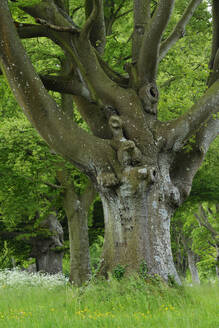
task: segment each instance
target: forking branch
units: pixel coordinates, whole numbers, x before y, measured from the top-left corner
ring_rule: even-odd
[[[174,5],[175,0],[160,0],[159,4],[151,20],[149,28],[145,30],[140,50],[139,57],[137,63],[137,69],[140,82],[141,85],[145,83],[146,81],[151,82],[155,80],[157,72],[158,59],[161,39],[164,31],[171,15]]]
[[[179,21],[170,35],[166,40],[162,42],[160,49],[159,56],[159,60],[162,60],[170,49],[180,38],[184,36],[185,32],[185,29],[187,24],[192,17],[196,9],[202,1],[203,0],[191,0],[190,4],[188,6],[185,10],[184,13]]]

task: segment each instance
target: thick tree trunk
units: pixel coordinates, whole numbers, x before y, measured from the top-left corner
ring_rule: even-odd
[[[53,274],[57,273],[62,272],[62,260],[64,252],[63,249],[63,230],[61,225],[54,214],[50,214],[48,218],[42,222],[40,227],[48,231],[49,235],[40,237],[38,237],[32,241],[33,246],[32,255],[36,260],[36,267],[37,271]]]
[[[200,284],[200,281],[198,272],[196,264],[196,256],[193,251],[189,249],[188,251],[187,249],[188,262],[190,273],[191,273],[192,281],[195,284]]]
[[[36,267],[37,271],[38,271],[51,274],[61,273],[62,271],[62,267],[63,251],[56,251],[49,249],[45,253],[41,253],[36,256]],[[43,247],[49,247],[47,246],[49,245],[44,243]]]
[[[123,180],[121,185],[117,188],[101,195],[105,217],[105,237],[103,254],[102,271],[105,275],[109,271],[113,271],[117,265],[123,265],[128,273],[139,271],[141,263],[145,263],[149,274],[153,275],[157,274],[167,281],[170,277],[175,279],[176,283],[181,283],[174,266],[170,241],[170,219],[172,212],[169,205],[164,196],[164,184],[159,181],[148,185],[148,174],[146,168],[137,167],[133,168],[129,167],[124,170]]]
[[[89,280],[91,276],[90,260],[89,249],[88,230],[87,219],[87,212],[83,207],[79,199],[75,199],[76,196],[73,190],[67,190],[66,192],[64,206],[68,221],[69,238],[70,248],[70,275],[69,280],[76,285],[80,286],[85,282]]]
[[[91,275],[90,259],[89,248],[88,225],[88,212],[91,204],[96,194],[92,185],[90,183],[87,188],[81,196],[76,194],[72,185],[68,186],[65,191],[64,204],[64,208],[67,216],[68,222],[69,237],[70,249],[70,275],[69,280],[76,285],[80,286],[81,285],[90,279]]]
[[[75,190],[71,175],[66,168],[62,161],[59,165],[59,170],[57,170],[57,178],[61,184],[64,189],[64,193],[63,206],[67,217],[68,223],[69,238],[70,250],[70,274],[69,281],[74,284],[80,286],[91,278],[91,274],[90,259],[89,248],[88,225],[88,213],[90,206],[94,199],[96,195],[96,191],[94,189],[93,184],[89,183],[82,194],[78,195]]]

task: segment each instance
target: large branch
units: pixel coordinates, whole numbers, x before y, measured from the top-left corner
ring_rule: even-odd
[[[212,45],[211,58],[209,63],[209,67],[211,71],[208,82],[208,86],[211,86],[219,77],[219,2],[214,0],[212,2],[212,8],[213,28],[213,34]]]
[[[209,65],[210,69],[214,68],[213,67],[214,62],[216,54],[219,48],[219,4],[218,0],[212,0],[212,9],[213,27],[213,33],[212,48],[210,64]]]
[[[77,67],[78,72],[89,90],[91,95],[91,98],[96,101],[102,97],[110,95],[109,99],[107,101],[109,105],[114,100],[115,96],[115,89],[118,85],[110,79],[101,66],[97,57],[97,53],[89,41],[89,34],[95,21],[95,17],[97,17],[99,8],[98,3],[99,5],[100,0],[95,0],[96,6],[95,5],[91,14],[83,27],[79,37],[69,32],[64,32],[52,31],[55,33],[56,41],[63,49],[71,55]],[[65,16],[63,16],[53,2],[51,5],[49,1],[45,1],[30,7],[24,8],[26,12],[35,18],[39,18],[48,22],[47,27],[50,24],[54,26],[69,27],[73,26]]]
[[[19,38],[7,5],[7,0],[1,0],[0,5],[0,65],[3,72],[6,77],[17,100],[28,118],[51,148],[79,167],[91,173],[92,169],[92,164],[101,165],[99,162],[101,161],[99,150],[105,152],[105,148],[111,149],[106,142],[89,135],[66,117],[62,112],[53,99],[49,95],[35,71],[24,49]]]
[[[151,0],[134,0],[134,6],[133,10],[134,14],[134,29],[132,39],[132,58],[133,62],[137,61],[142,42],[145,31],[147,30],[151,19],[151,15],[150,8]]]
[[[153,82],[156,76],[157,70],[159,52],[162,35],[165,29],[171,15],[174,5],[174,0],[160,0],[159,4],[151,20],[150,24],[149,29],[146,29],[145,33],[143,38],[138,60],[137,67],[140,83],[141,85],[148,81],[149,82]]]
[[[98,4],[97,1],[85,0],[85,7],[86,19],[89,20],[91,15],[94,8],[94,6],[99,6],[99,8],[97,8],[97,12],[96,19],[94,19],[90,33],[90,39],[93,46],[101,54],[103,54],[105,46],[106,40],[106,31],[104,18],[103,1],[104,0],[101,0]]]
[[[88,100],[88,101],[92,102],[89,91],[86,87],[86,86],[81,83],[78,79],[70,79],[69,77],[57,76],[49,76],[51,75],[44,76],[40,75],[40,77],[43,83],[47,90],[55,91],[61,93],[69,94],[74,95],[81,96]]]
[[[46,27],[41,25],[29,24],[17,23],[15,25],[17,29],[18,35],[19,33],[20,38],[32,38],[43,37],[47,37],[51,38],[51,36],[50,29],[46,28]]]
[[[162,124],[161,133],[166,140],[166,149],[172,149],[176,151],[180,150],[187,140],[193,135],[210,119],[212,115],[219,113],[219,80],[217,80],[206,92],[199,100],[196,104],[194,104],[190,110],[186,114],[171,122]]]
[[[192,0],[188,6],[185,10],[183,15],[168,38],[161,44],[159,56],[159,60],[162,60],[171,48],[180,38],[184,36],[186,26],[193,15],[195,10],[202,1],[203,0]]]
[[[182,200],[185,200],[191,191],[192,183],[194,177],[200,167],[211,144],[214,140],[219,134],[219,120],[212,117],[207,123],[200,128],[196,135],[196,142],[190,145],[191,149],[189,152],[186,148],[177,153],[171,169],[171,177],[174,184],[178,187],[180,191],[182,196]]]

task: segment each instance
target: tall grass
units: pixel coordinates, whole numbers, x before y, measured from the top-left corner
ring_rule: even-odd
[[[1,279],[0,288],[0,328],[7,328],[91,328],[105,327],[116,328],[145,328],[149,327],[166,328],[185,328],[189,327],[200,328],[219,328],[219,287],[215,284],[210,284],[194,287],[183,287],[171,288],[157,280],[152,282],[138,277],[124,278],[119,281],[112,278],[108,281],[100,280],[93,281],[86,286],[79,288],[69,286],[64,279],[62,285],[58,277],[59,283],[55,284],[55,277],[52,286],[47,282],[47,275],[41,278],[41,284],[35,284],[26,283],[24,278],[22,284],[3,284]]]

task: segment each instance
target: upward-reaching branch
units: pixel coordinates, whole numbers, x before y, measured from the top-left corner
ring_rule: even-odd
[[[211,58],[209,66],[211,70],[213,67],[213,66],[216,54],[219,48],[219,4],[218,0],[212,0],[212,8],[213,26],[213,32],[212,49]]]
[[[17,33],[10,14],[6,0],[0,1],[0,66],[9,83],[14,94],[18,102],[23,109],[26,115],[31,122],[50,146],[54,150],[79,167],[92,174],[91,170],[92,162],[98,163],[98,151],[107,147],[107,143],[90,135],[81,129],[65,115],[49,95],[35,71],[22,45]]]
[[[150,22],[151,17],[150,6],[151,0],[134,0],[134,6],[133,10],[134,14],[134,29],[132,39],[132,58],[133,62],[136,62],[138,58],[139,53],[143,38],[144,34],[148,27]]]
[[[158,60],[161,38],[163,33],[165,29],[172,12],[174,5],[175,0],[160,0],[159,4],[151,20],[149,28],[145,30],[144,36],[143,38],[141,47],[137,64],[137,69],[140,82],[141,85],[147,81],[152,83],[155,79],[157,71]]]
[[[196,143],[192,144],[192,148],[189,152],[187,149],[182,149],[180,152],[176,153],[175,159],[172,166],[171,171],[171,177],[173,182],[179,189],[181,193],[183,201],[185,200],[189,194],[191,189],[193,179],[196,173],[200,167],[207,152],[210,146],[213,141],[219,134],[219,120],[212,117],[207,123],[200,128],[196,135]]]
[[[171,48],[180,38],[184,36],[185,32],[185,28],[187,24],[192,17],[194,13],[194,12],[198,6],[202,1],[203,0],[191,0],[191,1],[187,8],[186,8],[182,17],[179,21],[175,27],[173,31],[167,39],[161,44],[159,56],[159,60],[163,59],[167,53]]]
[[[202,125],[207,123],[211,116],[219,112],[219,80],[217,80],[207,91],[199,100],[197,103],[193,105],[191,109],[184,115],[173,121],[169,123],[163,124],[164,130],[164,135],[167,141],[166,145],[167,149],[174,149],[175,151],[179,151],[188,139],[198,131]]]
[[[212,48],[211,57],[209,65],[209,68],[213,71],[211,71],[209,79],[208,84],[210,87],[219,77],[219,3],[217,0],[213,0],[212,3],[212,7],[213,27],[213,33]]]
[[[96,17],[93,21],[91,30],[90,35],[90,39],[92,44],[97,50],[100,54],[103,54],[105,46],[106,40],[106,33],[104,17],[103,2],[103,0],[102,1],[97,3],[96,1],[86,0],[85,3],[85,11],[87,20],[87,24],[90,19],[92,14],[92,13],[95,9],[96,6],[98,8]]]
[[[82,29],[81,34],[81,38],[89,38],[90,36],[90,34],[93,28],[100,13],[102,5],[101,6],[102,0],[92,0],[92,2],[91,1],[87,2],[86,0],[86,5],[87,19]],[[92,3],[93,3],[92,7],[91,4]],[[89,3],[89,7],[88,5]]]

